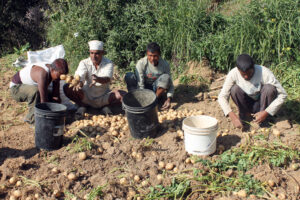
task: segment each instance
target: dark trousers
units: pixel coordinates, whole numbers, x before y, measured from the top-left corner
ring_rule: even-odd
[[[277,91],[275,86],[268,84],[264,85],[263,84],[260,92],[260,96],[258,100],[255,100],[248,96],[239,86],[235,85],[232,87],[230,93],[232,98],[234,102],[237,106],[239,110],[240,115],[244,115],[248,113],[256,113],[265,110],[272,102],[277,96]]]
[[[25,118],[25,121],[32,124],[33,122],[34,124],[34,106],[38,103],[40,102],[40,95],[38,89],[38,87],[34,85],[19,84],[10,88],[11,94],[12,97],[18,102],[28,102],[28,105],[29,111]]]

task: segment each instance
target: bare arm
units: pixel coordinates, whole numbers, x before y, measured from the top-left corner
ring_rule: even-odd
[[[33,66],[30,73],[32,80],[36,82],[38,86],[38,88],[40,95],[40,99],[41,103],[49,101],[48,100],[48,92],[47,90],[50,82],[49,78],[49,74],[42,68],[41,67]]]
[[[53,82],[52,97],[54,101],[60,103],[61,101],[59,93],[60,82],[59,80],[57,81],[53,81]]]

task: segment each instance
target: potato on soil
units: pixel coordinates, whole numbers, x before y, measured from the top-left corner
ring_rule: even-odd
[[[241,190],[236,194],[240,197],[243,198],[247,197],[247,192],[245,190]]]
[[[80,152],[78,155],[78,156],[80,160],[84,160],[88,157],[87,156],[85,152]]]
[[[120,184],[122,185],[126,185],[127,183],[127,179],[124,177],[120,179]]]
[[[13,196],[17,198],[21,197],[22,194],[20,190],[16,190],[14,191],[13,192]]]
[[[75,173],[72,172],[68,174],[67,178],[71,181],[75,180],[77,178],[75,174]]]
[[[167,163],[165,167],[166,170],[172,170],[174,168],[174,164],[172,163]]]

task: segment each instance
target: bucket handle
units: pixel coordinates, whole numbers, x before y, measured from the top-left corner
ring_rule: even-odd
[[[215,138],[211,144],[210,144],[206,150],[202,151],[197,151],[193,150],[193,152],[198,153],[203,153],[207,151],[207,149],[208,149],[213,145],[216,140],[217,137],[215,137]]]

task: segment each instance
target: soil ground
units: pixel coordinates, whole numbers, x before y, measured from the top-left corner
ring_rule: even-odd
[[[86,114],[86,121],[78,121],[66,126],[63,146],[57,150],[49,151],[35,149],[35,128],[22,121],[27,111],[26,103],[17,103],[10,97],[8,86],[14,70],[1,71],[0,82],[0,162],[0,199],[10,199],[14,190],[22,191],[20,199],[60,199],[83,199],[94,188],[104,185],[102,199],[130,199],[130,195],[135,193],[143,195],[149,193],[149,186],[154,186],[158,184],[170,185],[173,177],[180,172],[199,167],[197,164],[185,163],[185,161],[190,155],[186,153],[184,146],[184,140],[176,133],[181,130],[182,120],[188,115],[203,113],[205,115],[215,117],[218,121],[219,130],[217,140],[217,151],[212,155],[204,158],[212,160],[219,156],[224,150],[219,148],[222,144],[226,150],[237,147],[246,143],[249,131],[254,130],[258,133],[260,128],[253,124],[248,131],[235,130],[228,118],[224,116],[215,98],[218,90],[212,92],[209,88],[217,88],[222,85],[222,74],[209,73],[200,75],[209,81],[214,80],[208,88],[198,84],[180,85],[176,80],[176,93],[172,102],[173,113],[182,113],[173,118],[168,118],[166,113],[159,113],[161,122],[165,118],[159,136],[153,139],[136,139],[132,138],[124,115],[109,116]],[[251,169],[248,173],[253,174],[256,179],[266,181],[272,178],[277,185],[272,192],[275,196],[281,193],[285,193],[285,199],[299,199],[300,169],[296,170],[276,168],[271,168],[263,164]],[[300,146],[299,137],[299,125],[291,122],[288,118],[279,114],[267,128],[276,128],[280,130],[281,134],[280,140],[284,145],[293,146],[298,150]],[[76,146],[76,139],[83,138],[83,133],[88,136],[87,140],[92,144],[92,148],[85,151],[88,157],[84,160],[80,160],[76,151],[80,151],[80,147]],[[159,166],[160,161],[175,164],[176,170],[170,171],[162,170]],[[205,71],[196,65],[188,70],[187,75],[195,74]],[[240,199],[234,195],[224,196],[220,194],[209,199]],[[12,176],[23,182],[19,185],[10,184],[9,180]],[[66,176],[72,172],[76,175],[75,180],[69,180]],[[275,136],[269,134],[268,142],[279,140]],[[165,178],[161,182],[157,178],[157,174],[163,174]],[[139,175],[141,181],[133,182],[134,175]],[[120,178],[126,178],[127,183],[120,185]],[[119,132],[114,136],[112,126]],[[190,199],[198,199],[196,195]],[[273,199],[267,195],[265,199]],[[253,199],[261,199],[254,196]]]

